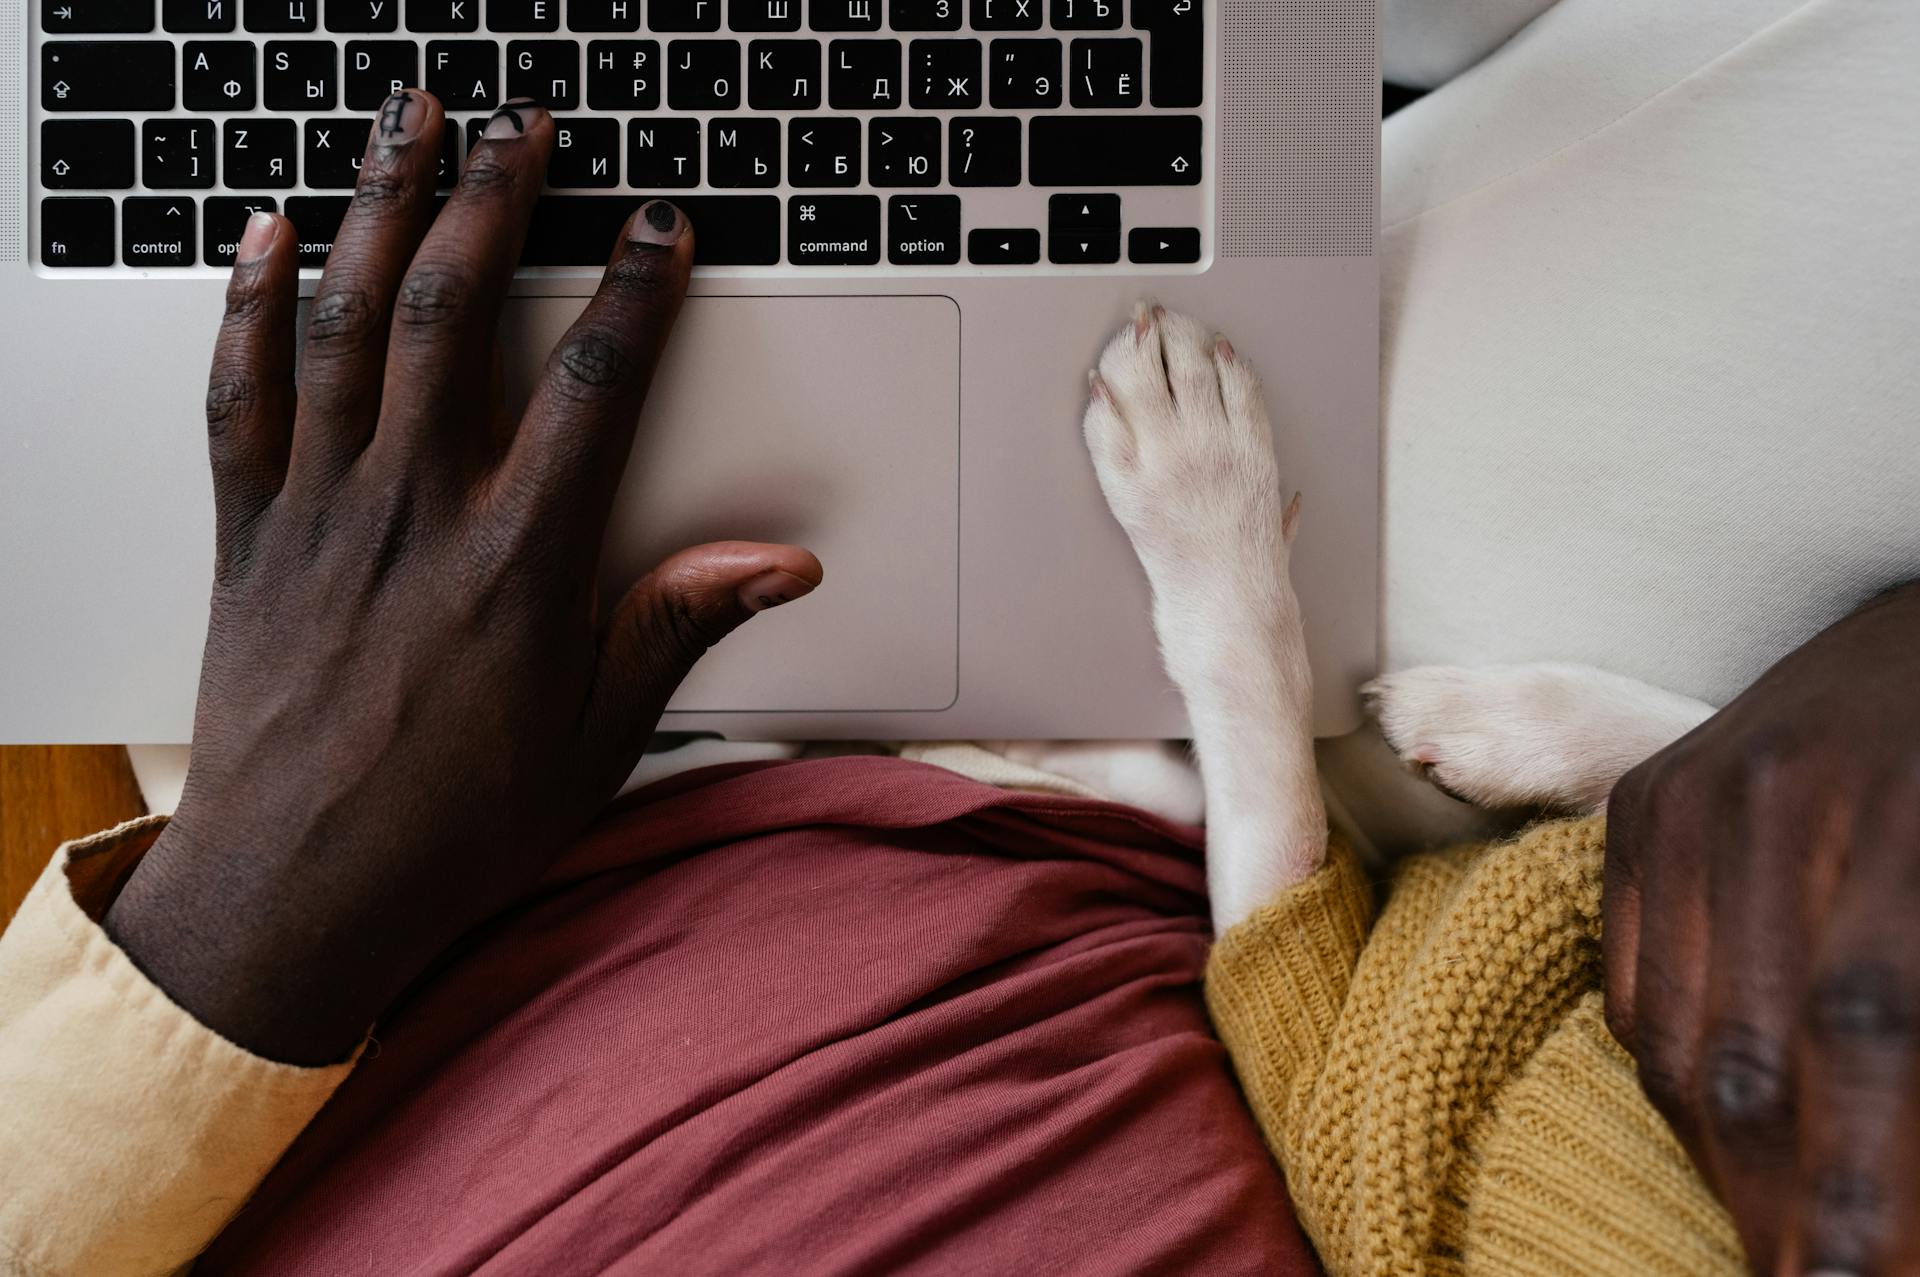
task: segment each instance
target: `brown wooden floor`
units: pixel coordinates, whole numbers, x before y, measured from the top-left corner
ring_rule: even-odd
[[[11,916],[57,846],[67,839],[104,829],[146,811],[123,746],[0,746],[0,926]]]

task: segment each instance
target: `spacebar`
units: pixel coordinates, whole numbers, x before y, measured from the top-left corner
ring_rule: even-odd
[[[628,216],[653,196],[635,194],[610,196],[544,195],[536,205],[520,262],[527,266],[604,266]],[[771,265],[780,261],[781,207],[776,196],[672,196],[672,201],[686,213],[694,228],[697,265]]]

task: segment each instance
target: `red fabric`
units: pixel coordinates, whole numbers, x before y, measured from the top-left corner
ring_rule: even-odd
[[[1113,804],[1006,793],[934,768],[884,758],[841,759],[707,770],[666,780],[614,812],[558,863],[536,896],[472,937],[395,1010],[357,1071],[196,1269],[196,1274],[828,1274],[1315,1273],[1275,1171],[1206,1024],[1199,986],[1209,942],[1198,833]]]

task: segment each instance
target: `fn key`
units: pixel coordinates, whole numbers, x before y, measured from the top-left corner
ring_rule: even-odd
[[[56,197],[42,199],[40,213],[41,262],[48,267],[91,267],[112,265],[115,258],[115,212],[113,199],[93,197]]]

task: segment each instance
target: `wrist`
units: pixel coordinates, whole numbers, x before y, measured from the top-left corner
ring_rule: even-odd
[[[289,903],[303,898],[295,874],[282,869],[270,855],[239,856],[198,846],[191,836],[191,822],[175,821],[161,834],[100,921],[109,936],[159,989],[201,1024],[252,1053],[284,1063],[315,1066],[340,1062],[358,1046],[392,991],[371,977],[366,957],[342,946],[348,931],[335,920],[311,910],[290,917]]]

